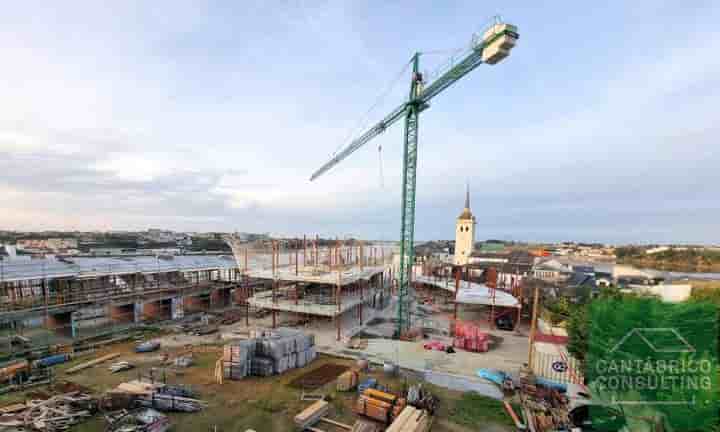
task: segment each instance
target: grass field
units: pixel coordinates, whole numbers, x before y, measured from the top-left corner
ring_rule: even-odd
[[[168,383],[191,385],[208,404],[208,408],[198,413],[170,413],[174,431],[183,432],[217,431],[222,432],[253,430],[260,432],[296,430],[292,421],[294,416],[311,402],[299,400],[303,390],[290,386],[291,381],[327,362],[352,366],[354,362],[322,355],[307,367],[269,378],[252,377],[239,381],[226,381],[221,385],[214,382],[214,369],[221,347],[208,347],[204,352],[195,353],[195,365],[175,372],[169,370],[166,374]],[[160,366],[161,358],[159,353],[137,354],[132,351],[133,344],[117,344],[93,355],[56,367],[58,380],[68,380],[87,387],[97,392],[102,392],[116,386],[120,383],[137,378],[139,373],[147,373],[153,367]],[[477,424],[487,424],[494,431],[509,431],[510,419],[504,412],[501,404],[477,395],[470,396],[430,385],[425,386],[441,399],[437,417],[440,421],[435,423],[431,430],[441,432],[467,432],[477,430]],[[357,418],[351,411],[352,404],[357,396],[355,392],[344,393],[335,391],[335,380],[311,392],[326,394],[331,402],[330,419],[352,424]],[[123,353],[118,360],[126,360],[137,365],[136,369],[116,374],[109,373],[106,365],[99,365],[72,375],[65,375],[63,371],[90,358],[111,352]],[[399,377],[388,378],[380,371],[372,371],[364,376],[376,377],[384,385],[395,391],[400,391],[414,381]],[[100,415],[72,429],[81,432],[98,432],[104,430],[104,423]],[[0,396],[0,406],[23,398],[23,394]],[[321,428],[327,432],[342,431],[334,426],[323,424]],[[35,391],[48,391],[38,387]]]

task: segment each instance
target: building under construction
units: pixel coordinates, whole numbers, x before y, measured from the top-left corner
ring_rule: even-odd
[[[185,320],[202,313],[219,313],[231,309],[238,309],[245,315],[245,325],[266,325],[266,315],[272,315],[272,326],[319,320],[332,322],[337,329],[337,338],[348,335],[374,315],[373,311],[390,305],[391,269],[384,264],[390,260],[389,248],[337,242],[319,247],[317,239],[292,248],[275,241],[252,247],[232,241],[235,257],[227,255],[43,258],[3,260],[0,265],[0,353],[19,354],[29,350],[122,332],[145,324]]]
[[[25,346],[41,346],[121,331],[139,324],[181,319],[187,314],[223,309],[233,305],[233,294],[238,288],[247,286],[249,281],[243,280],[231,256],[197,256],[165,256],[82,258],[52,258],[0,261],[0,326],[10,343],[0,345],[4,351],[13,349],[12,341],[19,338]]]
[[[307,238],[282,245],[278,242],[272,242],[264,247],[245,243],[233,237],[228,237],[227,241],[231,246],[241,272],[248,279],[256,282],[265,281],[261,286],[271,285],[269,290],[252,290],[242,301],[248,309],[253,308],[266,311],[272,316],[272,328],[282,324],[303,324],[312,320],[333,322],[337,340],[351,337],[379,312],[390,306],[392,295],[392,248],[388,246],[368,245],[356,241],[350,242],[334,241],[321,247],[318,237],[308,242]]]

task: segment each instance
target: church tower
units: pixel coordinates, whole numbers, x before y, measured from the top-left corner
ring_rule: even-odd
[[[456,230],[455,249],[454,264],[461,265],[467,264],[474,248],[475,238],[475,229],[476,221],[470,209],[470,203],[469,184],[466,191],[465,207],[456,222]]]

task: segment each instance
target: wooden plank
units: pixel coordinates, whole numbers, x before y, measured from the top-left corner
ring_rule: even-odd
[[[399,432],[403,427],[409,418],[413,415],[415,411],[417,411],[414,407],[410,406],[406,406],[400,414],[392,423],[386,432]]]
[[[118,357],[122,354],[119,353],[112,353],[95,359],[78,365],[67,370],[65,373],[72,374],[85,369],[101,363]]]
[[[9,405],[0,408],[0,414],[8,414],[13,413],[27,409],[27,405],[23,403],[17,403]]]
[[[512,407],[507,401],[503,401],[506,410],[514,422],[517,429],[525,429],[525,425],[521,423],[517,415],[514,411]]]
[[[347,430],[352,430],[352,426],[342,423],[332,420],[326,417],[321,417],[320,420],[321,421],[334,425]]]
[[[318,422],[329,410],[329,404],[323,400],[318,400],[306,408],[294,417],[294,421],[297,426],[304,428],[306,428]]]

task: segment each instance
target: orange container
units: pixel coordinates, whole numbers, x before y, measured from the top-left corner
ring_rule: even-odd
[[[394,404],[397,398],[395,395],[374,389],[368,387],[363,393],[364,396],[386,402],[386,403],[390,404]]]

